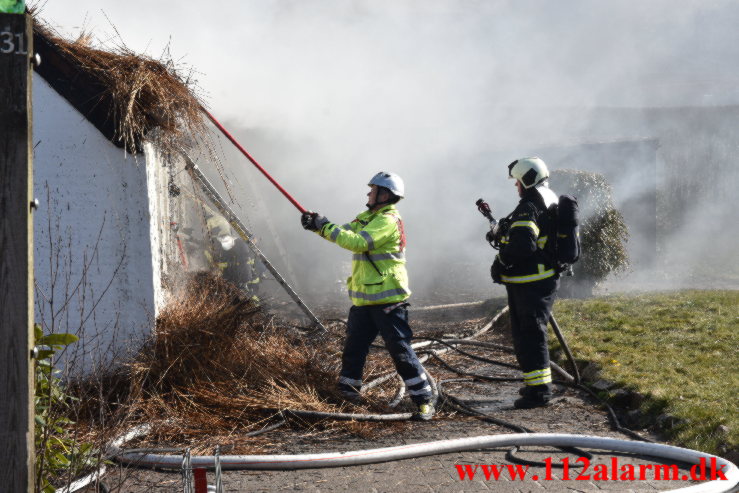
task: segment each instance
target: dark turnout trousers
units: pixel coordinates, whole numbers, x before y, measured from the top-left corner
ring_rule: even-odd
[[[342,359],[342,367],[339,379],[339,389],[346,393],[357,393],[361,388],[363,371],[370,345],[379,333],[385,342],[385,346],[393,360],[397,371],[404,381],[409,395],[415,404],[431,401],[431,388],[423,368],[411,346],[412,332],[409,325],[407,308],[400,306],[386,314],[384,309],[395,304],[384,305],[354,306],[350,309],[345,344]]]
[[[516,356],[524,376],[524,381],[527,386],[535,386],[544,385],[549,388],[551,380],[550,360],[547,342],[548,338],[547,326],[552,310],[559,282],[558,278],[553,277],[544,280],[519,284],[506,284],[510,314],[512,337]]]

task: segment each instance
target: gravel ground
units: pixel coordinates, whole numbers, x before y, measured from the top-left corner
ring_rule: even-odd
[[[581,468],[577,454],[566,454],[555,448],[527,447],[516,454],[522,458],[539,461],[550,458],[555,465],[567,457],[571,465],[569,479],[564,478],[562,469],[552,468],[549,476],[544,466],[520,466],[526,473],[525,479],[512,479],[507,468],[498,479],[486,479],[478,465],[511,465],[506,458],[507,448],[453,453],[361,466],[283,471],[224,471],[222,478],[225,492],[307,491],[312,492],[352,491],[357,492],[416,492],[499,491],[510,492],[549,491],[663,491],[691,485],[691,481],[654,479],[654,466],[663,463],[651,458],[595,450],[588,470],[581,473],[590,477],[576,480]],[[479,410],[536,432],[567,433],[627,438],[613,430],[605,412],[583,392],[563,387],[557,389],[550,407],[530,410],[515,410],[511,403],[517,396],[518,382],[445,383],[444,389]],[[278,454],[359,450],[471,436],[513,433],[512,430],[457,413],[445,405],[432,421],[423,423],[411,422],[390,434],[367,438],[339,434],[306,436],[292,431],[271,431],[275,448],[268,453]],[[468,332],[476,327],[499,306],[480,304],[415,311],[413,325],[416,335]],[[111,466],[103,480],[111,492],[144,493],[184,491],[181,473]],[[449,361],[469,370],[499,376],[519,376],[517,371],[449,355]],[[638,478],[640,465],[645,467],[646,479],[633,481],[605,479],[595,475],[601,470],[607,470],[610,479],[614,462],[623,471],[634,465]],[[510,345],[504,330],[497,328],[478,339]],[[476,354],[513,363],[513,356],[501,353],[480,351]],[[430,363],[427,367],[436,378],[450,378],[452,373]],[[474,479],[460,479],[460,470],[466,472],[465,465],[476,471]],[[689,475],[689,467],[679,464],[678,478]],[[215,479],[212,470],[208,475],[208,483],[213,484]]]

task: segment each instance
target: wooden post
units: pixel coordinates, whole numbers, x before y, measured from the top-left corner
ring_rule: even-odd
[[[0,14],[0,492],[32,492],[34,487],[34,448],[33,407],[34,385],[32,355],[33,342],[33,236],[31,215],[32,187],[32,128],[31,71],[29,55],[32,51],[32,20],[29,14]]]

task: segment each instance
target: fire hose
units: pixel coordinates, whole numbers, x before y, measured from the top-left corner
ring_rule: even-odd
[[[566,434],[531,433],[526,428],[503,421],[469,407],[461,401],[442,390],[442,384],[471,379],[452,379],[438,382],[433,386],[437,395],[454,408],[488,422],[511,428],[519,433],[502,435],[488,435],[358,451],[295,455],[247,455],[219,456],[220,468],[235,470],[284,470],[369,464],[439,454],[497,447],[512,447],[506,456],[509,461],[541,466],[540,462],[527,461],[513,456],[518,447],[531,445],[552,446],[568,451],[575,447],[583,447],[600,450],[631,453],[678,461],[688,464],[699,464],[701,460],[714,460],[717,465],[723,468],[727,481],[716,480],[672,491],[687,492],[709,492],[730,491],[739,481],[739,469],[729,461],[713,455],[693,450],[668,445],[611,438]],[[155,454],[150,450],[125,450],[121,448],[126,441],[148,432],[148,426],[143,426],[133,430],[113,443],[109,450],[110,456],[121,462],[133,465],[166,469],[179,469],[182,460],[177,456]],[[283,410],[278,413],[285,417],[347,419],[366,421],[384,421],[410,418],[410,413],[401,413],[393,415],[374,415],[343,413],[323,413],[311,411]],[[213,456],[191,457],[192,467],[214,468],[216,458]],[[449,347],[453,342],[484,346],[488,344],[466,339],[437,340]],[[498,380],[499,378],[466,372],[475,380]],[[632,431],[620,427],[611,407],[607,406],[618,431]],[[582,385],[570,382],[554,382],[560,384],[590,390]],[[431,356],[441,361],[438,352],[431,350]],[[461,374],[465,373],[444,363],[451,370]],[[591,455],[578,450],[580,455]],[[631,432],[635,438],[642,438]],[[453,347],[447,349],[460,350]]]
[[[710,461],[723,470],[726,481],[718,479],[670,491],[684,493],[713,492],[728,492],[739,482],[739,469],[730,461],[714,455],[675,446],[585,435],[537,433],[518,433],[501,435],[486,435],[347,452],[333,452],[313,454],[257,455],[223,455],[218,458],[222,470],[287,470],[352,466],[385,462],[454,452],[475,451],[499,447],[522,446],[554,446],[581,447],[607,451],[631,453],[690,464],[699,464],[703,461]],[[152,454],[124,452],[119,449],[126,441],[146,432],[146,428],[139,428],[116,440],[109,450],[118,461],[134,465],[145,465],[162,469],[180,469],[182,462],[181,457]],[[189,458],[192,467],[215,468],[216,456],[197,456]]]

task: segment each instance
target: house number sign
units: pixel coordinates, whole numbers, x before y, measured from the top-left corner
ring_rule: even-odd
[[[26,49],[25,38],[24,33],[16,33],[8,31],[0,31],[0,53],[5,54],[9,54],[11,53],[19,55],[27,55],[28,53]]]

